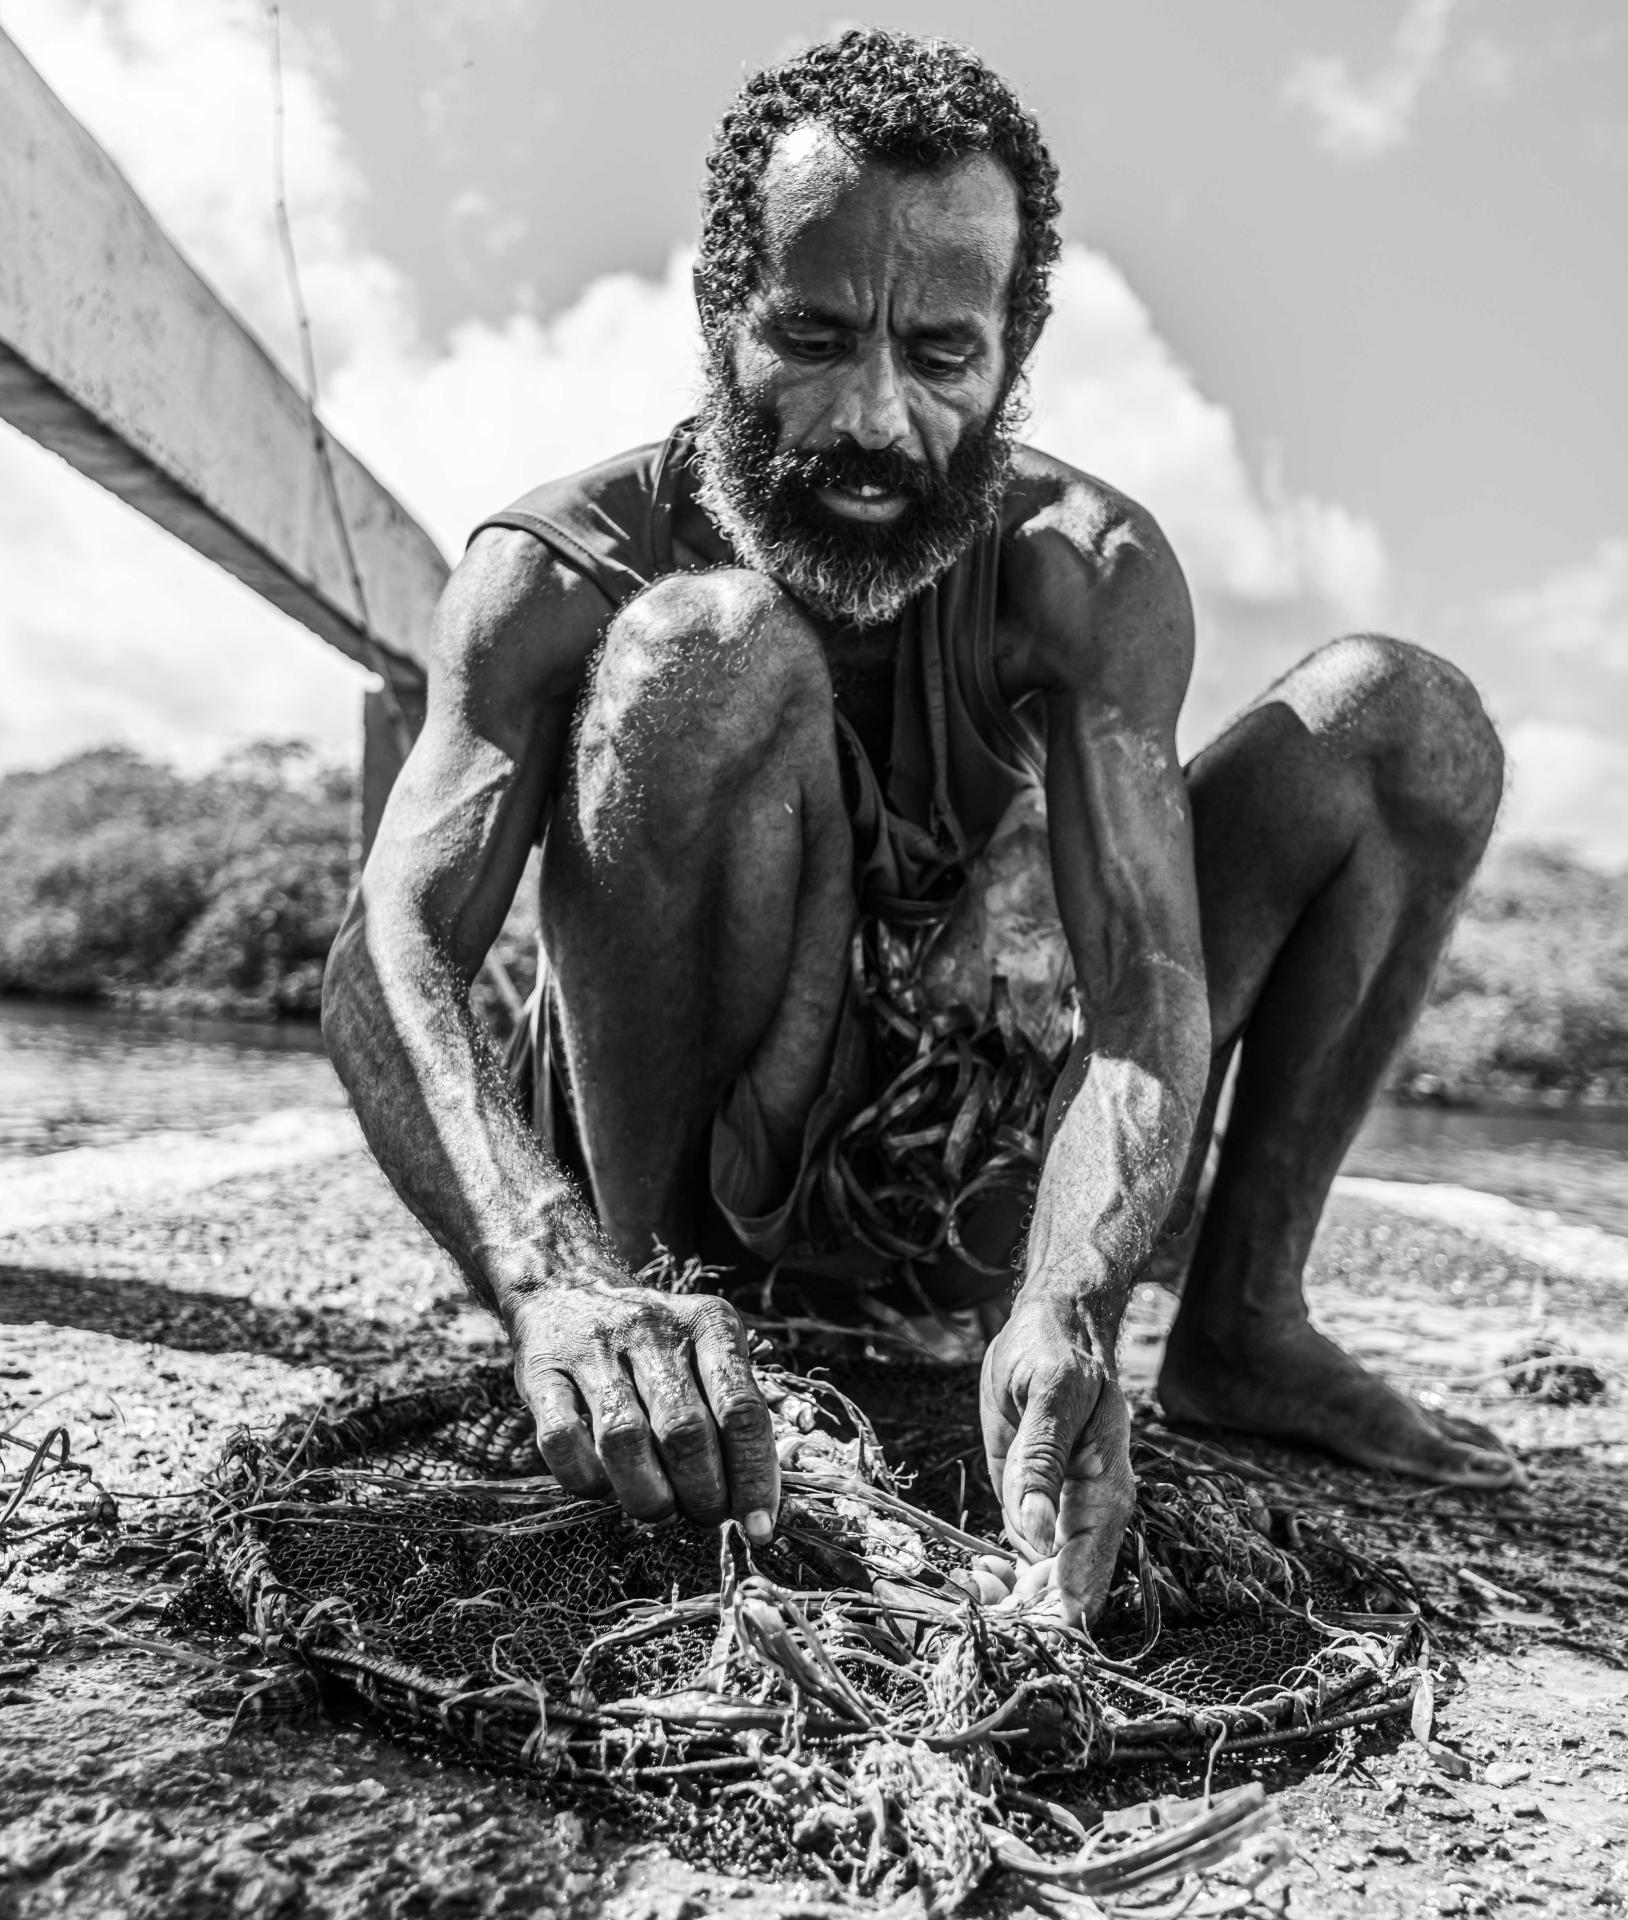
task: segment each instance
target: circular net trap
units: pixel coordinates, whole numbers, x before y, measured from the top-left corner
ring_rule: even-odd
[[[969,1453],[976,1457],[976,1370],[868,1361],[846,1369],[841,1385],[760,1369],[777,1422],[785,1493],[775,1540],[752,1549],[736,1526],[641,1528],[612,1505],[570,1497],[545,1472],[510,1375],[496,1368],[231,1443],[215,1472],[208,1529],[211,1565],[268,1654],[329,1705],[360,1704],[395,1734],[446,1758],[546,1779],[551,1797],[615,1802],[627,1818],[735,1871],[771,1876],[801,1864],[861,1890],[912,1888],[931,1912],[949,1909],[996,1864],[1088,1894],[1121,1891],[1201,1865],[1266,1817],[1258,1785],[1205,1799],[1192,1819],[1135,1837],[1086,1832],[1074,1808],[1099,1769],[1305,1741],[1407,1709],[1423,1641],[1406,1574],[1359,1557],[1301,1516],[1271,1508],[1240,1465],[1138,1436],[1139,1499],[1106,1611],[1093,1634],[1065,1627],[1040,1604],[988,1598],[973,1561],[996,1550],[966,1513]],[[864,1406],[886,1407],[885,1432],[918,1441],[919,1483],[907,1481]]]

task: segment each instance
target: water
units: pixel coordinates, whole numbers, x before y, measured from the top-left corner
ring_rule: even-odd
[[[165,1129],[210,1129],[258,1117],[280,1107],[340,1106],[344,1100],[313,1024],[256,1025],[154,1017],[0,999],[0,1160],[114,1142]],[[1628,1235],[1628,1113],[1560,1111],[1531,1107],[1471,1111],[1422,1106],[1380,1106],[1369,1119],[1346,1162],[1346,1172],[1392,1179],[1449,1182],[1476,1187]]]
[[[341,1106],[344,1098],[326,1058],[314,1023],[259,1024],[157,1018],[100,1009],[0,999],[0,1159],[51,1153],[74,1147],[105,1145],[162,1130],[206,1130],[256,1118],[279,1108]]]
[[[1414,1182],[1446,1182],[1498,1193],[1523,1204],[1551,1210],[1568,1220],[1628,1235],[1628,1113],[1618,1110],[1555,1109],[1538,1106],[1506,1106],[1473,1110],[1381,1105],[1369,1117],[1345,1163],[1347,1173]]]

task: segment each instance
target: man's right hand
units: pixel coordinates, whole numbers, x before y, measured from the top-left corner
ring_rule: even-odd
[[[751,1370],[744,1327],[731,1305],[713,1296],[675,1296],[635,1286],[591,1282],[529,1297],[509,1313],[517,1385],[535,1417],[540,1451],[562,1485],[581,1496],[614,1496],[635,1519],[654,1523],[680,1512],[701,1523],[716,1523],[733,1514],[756,1545],[770,1539],[779,1505],[780,1481],[771,1417]]]

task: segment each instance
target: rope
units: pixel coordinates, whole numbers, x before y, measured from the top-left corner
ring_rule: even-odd
[[[318,411],[319,389],[313,332],[305,300],[287,205],[285,161],[285,114],[282,70],[280,5],[268,4],[271,52],[273,111],[273,182],[275,219],[288,291],[295,319],[302,368],[302,390],[311,436],[356,609],[353,622],[371,666],[381,683],[381,695],[398,755],[404,762],[413,747],[414,735],[396,690],[394,662],[375,630],[347,516],[340,496],[331,442]],[[483,971],[502,1001],[510,1021],[518,1024],[523,1014],[522,998],[500,957],[493,950],[483,960]]]

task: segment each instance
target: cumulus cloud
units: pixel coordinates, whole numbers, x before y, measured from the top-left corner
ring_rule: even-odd
[[[118,739],[190,765],[254,735],[300,734],[347,758],[356,752],[359,692],[367,677],[265,602],[8,428],[0,430],[0,566],[8,585],[0,610],[0,665],[7,691],[0,713],[0,767],[41,764],[85,746]],[[111,6],[80,0],[8,0],[4,26],[42,75],[107,148],[179,243],[288,369],[298,366],[298,349],[275,236],[271,175],[270,50],[263,10],[246,0],[135,0]],[[333,366],[413,334],[409,290],[393,266],[353,243],[366,186],[346,146],[322,82],[326,51],[284,26],[287,184],[322,361]]]
[[[1447,609],[1429,637],[1474,674],[1493,710],[1508,726],[1522,718],[1594,728],[1606,725],[1628,731],[1628,539],[1602,539],[1591,558],[1556,569],[1530,587],[1495,593],[1475,604]]]
[[[1563,840],[1594,863],[1613,868],[1628,860],[1628,573],[1628,540],[1610,537],[1586,559],[1555,569],[1531,586],[1491,594],[1477,603],[1448,609],[1425,636],[1472,674],[1504,732],[1511,765],[1510,793],[1500,829],[1507,837]]]
[[[330,384],[327,412],[336,430],[400,495],[449,552],[458,552],[475,522],[532,485],[601,460],[622,449],[661,437],[691,409],[698,385],[699,337],[690,282],[691,254],[678,250],[660,279],[617,273],[590,282],[570,308],[546,322],[518,313],[499,326],[475,321],[455,329],[442,350],[393,339],[347,362]]]
[[[434,348],[421,337],[409,289],[390,263],[356,243],[366,189],[323,90],[321,46],[292,37],[284,45],[290,203],[334,426],[455,554],[476,519],[529,485],[663,432],[691,403],[698,350],[686,253],[676,252],[661,278],[607,275],[548,322],[520,313],[500,325],[470,322]],[[312,647],[287,621],[27,447],[0,443],[0,500],[12,502],[12,539],[21,542],[21,503],[29,503],[31,559],[8,570],[19,585],[0,621],[17,691],[0,757],[42,759],[80,740],[121,733],[191,759],[195,740],[251,730],[309,731],[332,743],[353,725],[354,670]],[[1251,473],[1227,410],[1201,394],[1116,268],[1078,245],[1060,265],[1057,320],[1035,373],[1036,433],[1063,456],[1106,473],[1161,516],[1189,567],[1210,640],[1198,703],[1200,727],[1326,629],[1371,618],[1384,589],[1384,556],[1375,530],[1337,506],[1296,495],[1271,472]],[[296,356],[271,219],[269,53],[262,16],[244,0],[128,0],[121,8],[24,0],[7,15],[25,48],[103,140],[179,241],[290,365]],[[254,124],[267,128],[265,150],[241,137]],[[97,638],[114,619],[117,643]]]
[[[1628,715],[1628,538],[1602,539],[1591,560],[1555,571],[1532,588],[1497,594],[1487,602],[1487,624],[1509,645],[1521,647],[1534,661],[1541,661],[1554,689],[1579,702],[1579,711],[1597,713],[1602,695]]]
[[[0,573],[8,583],[0,608],[0,770],[44,765],[92,745],[120,741],[193,769],[232,747],[258,737],[303,737],[334,759],[353,760],[359,748],[361,670],[228,575],[9,428],[0,428]]]
[[[1033,369],[1030,437],[1049,451],[1104,477],[1151,509],[1171,537],[1193,587],[1201,629],[1201,665],[1188,722],[1194,742],[1275,672],[1333,633],[1382,621],[1387,595],[1387,559],[1377,529],[1341,506],[1292,491],[1277,469],[1252,469],[1227,408],[1206,397],[1160,335],[1152,316],[1110,260],[1080,244],[1070,244],[1058,266],[1055,314]],[[619,274],[594,282],[568,311],[546,324],[518,315],[500,327],[473,323],[455,332],[443,353],[386,351],[347,364],[332,383],[330,412],[336,427],[414,507],[451,551],[480,516],[527,486],[664,433],[692,402],[699,351],[687,253],[679,252],[658,281]]]
[[[1286,100],[1309,113],[1322,150],[1342,159],[1363,160],[1376,158],[1406,143],[1423,93],[1439,69],[1447,50],[1451,20],[1458,0],[1409,0],[1383,63],[1368,79],[1359,79],[1342,56],[1306,55],[1293,66],[1285,87]]]
[[[1582,725],[1530,718],[1516,723],[1506,735],[1510,783],[1500,830],[1508,839],[1544,841],[1563,845],[1580,857],[1607,871],[1628,870],[1628,752],[1624,751],[1620,729],[1615,734]]]
[[[424,340],[404,277],[357,241],[367,189],[328,99],[322,44],[295,36],[284,43],[290,200],[334,425],[453,554],[477,518],[528,486],[664,432],[691,402],[698,354],[686,253],[676,252],[661,276],[607,275],[554,318],[467,323],[439,345]],[[101,738],[123,738],[191,763],[253,733],[311,735],[333,752],[353,752],[359,672],[229,578],[9,431],[0,432],[0,662],[8,692],[0,717],[0,765],[38,764]],[[1200,621],[1200,664],[1186,732],[1191,746],[1282,667],[1334,631],[1385,623],[1391,595],[1384,541],[1371,521],[1294,487],[1281,464],[1250,459],[1228,408],[1202,392],[1122,273],[1104,255],[1072,244],[1059,265],[1056,314],[1032,374],[1032,439],[1139,498],[1164,524],[1189,574]],[[207,274],[291,366],[297,360],[271,220],[268,50],[262,14],[248,0],[10,0],[6,24]],[[1606,820],[1628,818],[1610,730],[1628,720],[1628,542],[1617,540],[1532,586],[1448,614],[1427,634],[1477,674],[1506,729],[1516,770],[1508,827],[1569,838],[1596,859],[1621,857]],[[1447,27],[1447,6],[1411,8],[1389,65],[1414,79],[1374,81],[1369,126],[1406,126]]]
[[[1058,264],[1055,314],[1033,370],[1031,438],[1063,458],[1105,477],[1155,512],[1177,548],[1194,590],[1201,625],[1202,660],[1188,722],[1194,742],[1267,679],[1331,633],[1382,621],[1388,592],[1384,543],[1373,525],[1338,505],[1295,492],[1274,468],[1251,469],[1230,412],[1201,392],[1119,270],[1101,254],[1073,243]],[[687,252],[678,252],[659,280],[616,274],[591,283],[571,308],[547,323],[516,315],[502,325],[466,324],[437,352],[395,344],[345,365],[330,384],[330,413],[336,428],[417,511],[449,551],[456,551],[480,516],[537,481],[590,463],[621,447],[660,437],[689,407],[696,387],[699,349]]]
[[[1055,311],[1034,365],[1032,438],[1048,451],[1108,481],[1152,510],[1174,545],[1193,591],[1199,630],[1199,661],[1186,724],[1194,744],[1271,676],[1335,632],[1383,623],[1388,603],[1388,567],[1382,538],[1373,524],[1341,506],[1290,489],[1278,463],[1253,468],[1244,453],[1232,414],[1202,391],[1159,333],[1152,315],[1111,260],[1077,242],[1066,247],[1055,278]]]
[[[7,0],[4,25],[26,56],[118,162],[173,236],[288,369],[298,368],[299,355],[274,224],[271,45],[265,9],[248,0]],[[356,224],[369,194],[325,87],[328,49],[285,16],[282,23],[286,193],[321,356],[335,365],[412,325],[409,293],[401,273],[381,257],[356,247]]]

